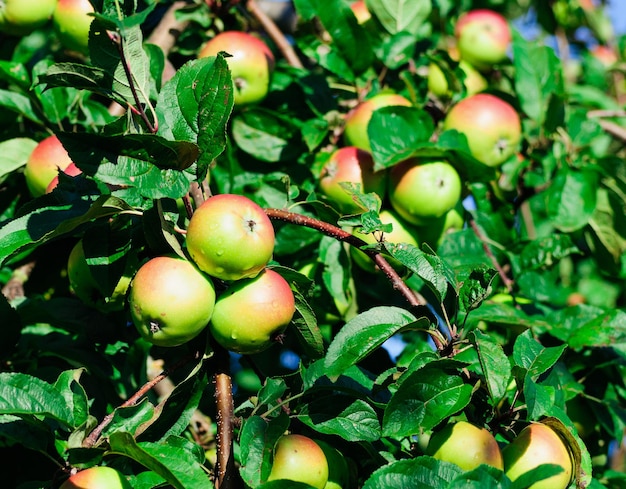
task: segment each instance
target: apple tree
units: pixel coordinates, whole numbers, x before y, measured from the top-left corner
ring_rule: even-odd
[[[390,489],[427,488],[620,488],[626,486],[626,219],[626,34],[615,30],[610,3],[602,1],[499,0],[448,2],[385,0],[162,0],[0,1],[0,286],[0,457],[6,488],[112,487]]]

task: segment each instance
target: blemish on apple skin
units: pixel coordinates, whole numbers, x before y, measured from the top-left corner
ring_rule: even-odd
[[[149,324],[151,333],[154,334],[159,332],[161,328],[159,323],[156,321],[150,321]]]

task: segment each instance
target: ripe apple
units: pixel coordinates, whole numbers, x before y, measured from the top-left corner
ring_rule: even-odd
[[[98,466],[82,470],[74,474],[61,485],[59,489],[131,489],[132,487],[128,480],[119,472],[111,467],[103,466]]]
[[[270,347],[279,335],[283,333],[289,324],[295,312],[295,298],[289,284],[280,274],[270,269],[266,269],[254,278],[238,280],[232,283],[217,299],[209,327],[214,338],[220,345],[229,350],[242,354],[251,354],[260,352]]]
[[[328,479],[329,469],[325,454],[321,447],[312,439],[306,436],[298,434],[288,434],[280,437],[275,446],[272,466],[268,481],[277,480],[288,480],[305,483],[318,489],[324,489]]]
[[[83,172],[72,162],[63,170],[60,171],[69,176],[78,176]],[[59,180],[59,175],[57,174],[48,185],[45,191],[46,194],[51,192],[58,186]]]
[[[429,91],[434,95],[443,99],[451,98],[452,93],[445,76],[439,65],[433,62],[429,66],[427,80]],[[488,86],[488,82],[484,76],[470,64],[463,60],[459,62],[459,67],[465,75],[463,82],[468,96],[485,90]]]
[[[186,245],[191,257],[200,269],[212,276],[227,281],[253,277],[263,270],[272,256],[275,242],[275,233],[272,223],[260,206],[247,197],[234,194],[221,194],[210,198],[197,208],[189,222],[186,237]]]
[[[221,50],[232,56],[226,58],[232,77],[234,88],[234,103],[238,106],[257,103],[263,100],[268,93],[275,62],[273,53],[265,42],[251,34],[240,31],[226,31],[218,34],[205,43],[198,54],[199,58],[217,55]]]
[[[371,14],[364,0],[353,1],[350,5],[350,7],[357,20],[359,24],[363,24],[371,18]]]
[[[322,168],[319,182],[321,191],[334,202],[341,212],[348,214],[362,212],[363,208],[356,204],[349,193],[341,187],[341,182],[360,184],[362,193],[374,192],[384,199],[386,188],[386,171],[375,172],[372,155],[368,152],[353,146],[347,146],[335,150]]]
[[[445,130],[455,129],[466,136],[471,154],[478,160],[490,167],[496,167],[518,152],[521,139],[521,123],[519,115],[513,106],[502,99],[491,94],[480,93],[465,98],[452,107],[445,117],[443,126]]]
[[[345,144],[349,146],[354,146],[371,152],[371,149],[367,129],[373,112],[377,109],[390,106],[412,106],[411,102],[400,94],[394,93],[379,93],[359,103],[345,115],[344,138]]]
[[[386,242],[398,244],[405,243],[415,246],[419,246],[419,241],[417,231],[414,227],[399,216],[395,211],[388,209],[382,209],[379,214],[380,219],[383,224],[392,224],[392,232],[383,234],[382,239]],[[362,269],[369,272],[375,272],[377,268],[373,260],[364,252],[355,247],[350,247],[350,253],[355,263]],[[358,234],[359,237],[369,244],[375,244],[382,237],[377,233],[369,233],[367,234]],[[393,267],[402,268],[400,264],[395,260],[385,255],[385,257]]]
[[[198,335],[209,323],[215,304],[215,290],[211,279],[198,270],[192,263],[179,257],[161,256],[151,259],[142,265],[133,278],[131,283],[129,297],[130,313],[135,326],[142,337],[151,343],[160,346],[177,346],[189,341]]]
[[[32,196],[36,197],[44,195],[48,186],[54,178],[58,176],[58,171],[66,169],[72,162],[69,155],[56,135],[51,135],[39,142],[30,155],[28,159],[24,170],[24,174],[27,186]]]
[[[426,453],[437,459],[454,463],[466,471],[472,470],[483,464],[489,465],[503,471],[503,457],[498,444],[493,435],[486,429],[472,424],[466,421],[459,421],[455,423],[450,423],[432,435],[427,446]]]
[[[53,24],[60,41],[67,49],[84,54],[88,54],[88,43],[91,24],[94,18],[91,14],[95,12],[93,5],[87,0],[59,0],[53,14]]]
[[[417,158],[410,158],[390,168],[389,177],[389,201],[398,214],[412,224],[423,225],[434,219],[441,217],[456,205],[461,196],[462,188],[461,178],[455,168],[449,162],[436,160],[432,161],[428,160],[421,161]]]
[[[52,16],[57,0],[5,0],[0,3],[0,31],[9,35],[24,36],[47,23]]]
[[[573,466],[569,450],[562,438],[550,427],[541,423],[532,423],[523,429],[511,443],[503,448],[502,452],[505,474],[513,481],[525,473],[543,464],[556,464],[563,468],[563,472],[530,485],[528,489],[563,489],[567,488],[572,478]]]
[[[326,442],[321,440],[314,440],[322,449],[326,458],[328,466],[328,479],[324,489],[347,489],[349,486],[350,473],[348,463],[340,451]]]
[[[469,63],[477,69],[481,71],[489,70],[496,64],[506,59],[508,50],[512,37],[508,22],[502,15],[494,11],[486,9],[477,9],[465,13],[459,18],[455,26],[455,35],[459,53],[461,58]]]

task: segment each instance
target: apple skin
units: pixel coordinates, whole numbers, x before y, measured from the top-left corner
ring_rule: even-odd
[[[321,447],[311,438],[298,434],[288,434],[280,437],[275,445],[273,462],[268,481],[283,479],[305,483],[318,489],[324,489],[328,479],[329,469],[325,454]]]
[[[251,34],[239,31],[225,31],[218,34],[204,44],[198,54],[199,58],[214,56],[223,51],[231,55],[225,58],[231,72],[234,88],[234,102],[236,106],[241,106],[258,103],[264,99],[269,91],[271,78],[274,68],[275,61],[273,53],[265,42]]]
[[[371,152],[371,148],[367,129],[373,112],[378,109],[389,106],[412,106],[412,104],[408,99],[401,95],[396,93],[379,93],[361,102],[349,111],[346,115],[344,121],[344,141],[347,146],[355,146],[366,151]]]
[[[371,18],[371,14],[364,0],[358,0],[351,3],[350,7],[357,20],[359,24],[363,24]]]
[[[275,233],[272,223],[260,206],[247,197],[235,194],[221,194],[209,198],[195,210],[187,228],[186,243],[189,253],[200,269],[212,276],[227,281],[237,280],[254,277],[262,271],[272,256],[275,242]]]
[[[51,135],[39,142],[30,155],[28,159],[24,170],[24,174],[27,186],[30,192],[33,197],[38,197],[45,194],[48,186],[57,175],[59,170],[64,171],[72,162],[72,160],[56,135]]]
[[[538,423],[532,423],[523,429],[515,439],[502,450],[505,474],[513,481],[526,472],[543,464],[555,464],[560,466],[565,470],[556,475],[533,484],[527,489],[563,489],[567,488],[572,478],[573,466],[569,450],[563,440],[553,429],[544,424]]]
[[[61,171],[65,174],[73,177],[82,174],[82,172],[72,161],[65,169]],[[58,173],[49,184],[46,189],[44,193],[50,193],[57,187],[59,182],[59,178]]]
[[[431,222],[424,226],[419,226],[417,229],[419,236],[432,248],[436,250],[443,242],[447,234],[463,229],[465,223],[463,203],[460,199],[456,205],[443,216]]]
[[[208,324],[214,309],[216,296],[212,280],[201,272],[190,262],[178,257],[160,256],[151,259],[142,265],[133,278],[130,286],[129,301],[131,318],[141,336],[149,342],[158,346],[176,346],[186,343],[198,335]]]
[[[518,152],[522,131],[520,117],[514,107],[500,98],[486,93],[480,93],[465,98],[452,107],[445,117],[443,125],[444,130],[455,129],[466,136],[471,154],[485,165],[492,167],[498,167],[509,158]]]
[[[350,470],[347,461],[339,450],[322,440],[314,440],[322,449],[326,458],[328,466],[328,480],[323,489],[346,489],[349,487],[350,477]]]
[[[466,421],[459,421],[455,423],[450,423],[432,435],[427,446],[426,453],[437,459],[454,463],[467,472],[483,464],[489,465],[503,471],[504,466],[502,454],[499,446],[493,435],[486,429],[472,424]]]
[[[51,18],[57,2],[57,0],[6,0],[0,3],[0,32],[17,36],[23,36],[28,34],[47,23]]]
[[[382,209],[379,214],[380,219],[383,224],[392,224],[392,232],[382,234],[384,241],[391,243],[406,243],[418,247],[419,241],[417,230],[412,225],[401,218],[398,213],[390,209]],[[365,271],[373,273],[378,270],[373,260],[364,252],[353,246],[350,249],[350,253],[355,264]],[[374,235],[380,233],[375,233],[363,234],[359,233],[356,235],[368,244],[374,244],[380,236]],[[402,265],[392,258],[385,255],[385,257],[395,269],[401,269]]]
[[[430,63],[428,71],[427,82],[429,91],[434,95],[443,99],[448,99],[452,96],[452,92],[449,87],[444,74],[440,67],[435,63]],[[468,63],[463,60],[459,62],[459,68],[464,72],[465,76],[463,83],[468,95],[472,95],[480,92],[484,90],[488,87],[488,81],[481,73]]]
[[[507,56],[507,50],[511,42],[512,37],[509,25],[505,17],[494,11],[486,9],[477,9],[465,13],[459,18],[455,26],[455,36],[460,57],[480,71],[490,70],[496,64],[505,60]]]
[[[88,14],[96,12],[89,0],[59,0],[52,17],[54,27],[61,42],[67,49],[87,55],[88,51],[88,44],[90,27],[94,17]]]
[[[455,206],[461,197],[462,187],[461,179],[455,168],[446,161],[426,161],[422,162],[416,158],[410,158],[390,168],[389,177],[389,201],[396,212],[408,222],[417,225],[423,225],[442,216]]]
[[[272,346],[278,335],[282,334],[289,324],[295,312],[295,298],[289,284],[280,274],[270,269],[266,269],[254,278],[239,280],[231,284],[217,299],[209,327],[214,339],[222,346],[228,350],[243,354],[251,354],[261,352]]]
[[[98,466],[82,470],[73,475],[62,484],[59,489],[132,489],[131,485],[120,472],[110,467],[104,466]]]
[[[375,192],[383,201],[386,191],[386,171],[375,172],[372,155],[368,152],[353,146],[347,146],[335,150],[322,168],[319,183],[321,191],[334,202],[341,212],[348,214],[362,212],[364,209],[355,203],[350,194],[345,191],[339,183],[343,182],[360,184],[362,193]]]

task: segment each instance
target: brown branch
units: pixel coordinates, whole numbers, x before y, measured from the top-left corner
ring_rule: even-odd
[[[215,393],[217,417],[216,419],[217,427],[217,461],[215,471],[215,485],[216,489],[231,489],[234,485],[234,474],[233,435],[234,402],[232,392],[232,383],[231,378],[228,372],[228,351],[216,351],[216,354],[224,358],[218,359],[220,366],[215,376]]]
[[[174,371],[200,356],[199,352],[195,352],[185,357],[168,369],[163,370],[163,372],[144,384],[144,385],[116,409],[133,406],[145,395],[160,382],[165,379]],[[116,411],[116,410],[105,416],[101,422],[85,439],[81,445],[85,448],[92,448],[97,442],[102,432],[112,421]]]
[[[485,237],[474,220],[475,219],[470,218],[469,223],[472,229],[480,241],[485,252],[491,261],[494,267],[497,271],[501,279],[506,287],[508,292],[512,292],[514,283],[506,274],[504,270],[497,260],[491,249],[487,243]]]
[[[619,125],[615,123],[605,120],[601,120],[597,122],[605,131],[613,136],[618,138],[622,140],[622,141],[626,141],[626,129]]]
[[[36,264],[36,261],[30,261],[14,270],[11,277],[2,289],[2,293],[7,299],[9,301],[25,296],[24,284],[30,276]]]
[[[278,220],[318,230],[326,235],[359,248],[368,245],[365,241],[334,225],[307,216],[278,209],[269,208],[264,211],[272,219]],[[373,259],[376,264],[389,279],[394,289],[399,291],[412,306],[426,305],[426,300],[414,291],[409,288],[396,271],[380,253],[378,250],[367,248],[362,250],[364,252]]]
[[[291,66],[298,68],[303,68],[303,65],[294,49],[282,32],[271,18],[260,8],[255,0],[247,0],[247,9],[256,19],[260,23],[262,27],[274,42],[284,57]]]

